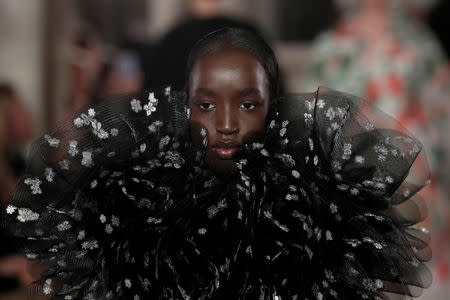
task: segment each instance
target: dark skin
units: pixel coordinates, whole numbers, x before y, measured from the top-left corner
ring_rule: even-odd
[[[203,137],[201,133],[202,128],[206,129],[205,133],[208,141],[206,149],[206,160],[211,170],[220,176],[228,176],[236,173],[236,158],[243,145],[255,141],[264,130],[265,122],[269,108],[269,84],[266,72],[256,57],[244,50],[230,47],[222,47],[200,57],[194,65],[189,77],[189,105],[191,113],[191,134],[195,145],[202,145]]]

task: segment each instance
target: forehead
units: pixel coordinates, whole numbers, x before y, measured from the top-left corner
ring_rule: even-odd
[[[195,63],[189,77],[189,82],[190,86],[208,85],[209,86],[230,84],[242,86],[249,86],[268,85],[267,76],[263,67],[257,58],[252,54],[245,50],[234,48],[220,48],[204,55],[199,58]]]

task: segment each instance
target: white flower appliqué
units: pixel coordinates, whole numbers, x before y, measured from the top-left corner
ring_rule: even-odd
[[[21,222],[35,221],[36,220],[39,218],[39,214],[27,208],[21,208],[18,210],[18,214],[17,219]]]
[[[82,159],[81,164],[86,167],[90,167],[94,165],[92,158],[92,153],[88,151],[84,151],[83,153],[82,151]]]
[[[69,149],[68,151],[69,155],[73,157],[78,154],[77,146],[78,142],[74,140],[70,140],[72,141],[69,141]]]
[[[45,171],[45,176],[47,181],[49,182],[53,182],[55,175],[56,175],[52,168],[46,168]]]
[[[55,148],[59,146],[60,140],[56,138],[51,137],[50,135],[46,134],[44,137],[45,139],[51,147],[55,147]]]
[[[147,116],[149,116],[154,112],[156,111],[156,107],[158,103],[158,101],[155,97],[153,92],[149,93],[149,101],[145,106],[144,104],[144,109],[146,112]]]
[[[132,110],[137,113],[141,111],[142,110],[142,106],[140,101],[136,99],[134,99],[130,102],[131,108]]]
[[[16,207],[12,205],[8,205],[6,209],[7,214],[13,214],[17,208],[18,207]]]
[[[92,127],[92,131],[94,135],[101,139],[105,139],[109,137],[109,135],[102,127],[102,126],[101,122],[95,121],[91,123]]]
[[[42,191],[40,187],[42,181],[37,178],[28,178],[24,180],[24,183],[30,186],[31,190],[33,195],[38,194],[42,194]]]

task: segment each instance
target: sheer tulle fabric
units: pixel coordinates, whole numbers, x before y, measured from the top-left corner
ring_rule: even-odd
[[[425,163],[419,142],[386,116],[368,109],[362,101],[350,95],[324,89],[312,94],[287,95],[276,100],[263,138],[245,147],[240,155],[237,175],[224,181],[217,178],[208,169],[203,159],[203,150],[192,146],[189,130],[189,113],[184,95],[166,89],[160,92],[147,93],[131,99],[105,102],[76,116],[36,142],[31,155],[27,172],[23,175],[8,205],[2,212],[3,224],[13,233],[27,257],[44,270],[29,293],[49,295],[57,299],[385,299],[388,292],[417,297],[431,282],[431,274],[423,263],[430,259],[427,231],[416,225],[426,217],[426,209],[417,193],[428,181],[421,165]]]

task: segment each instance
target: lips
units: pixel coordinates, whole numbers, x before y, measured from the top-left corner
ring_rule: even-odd
[[[224,141],[217,144],[212,147],[213,151],[217,154],[218,158],[223,159],[232,159],[236,154],[239,151],[240,147],[239,145],[233,142]]]

